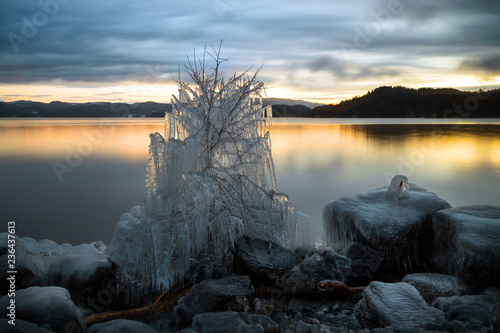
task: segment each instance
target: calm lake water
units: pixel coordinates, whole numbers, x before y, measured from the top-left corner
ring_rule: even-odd
[[[477,204],[500,205],[500,119],[489,120],[365,119],[335,119],[321,120],[276,118],[273,122],[271,135],[273,155],[279,191],[287,193],[299,210],[310,216],[317,241],[322,237],[321,211],[325,204],[346,195],[351,195],[386,185],[393,174],[406,174],[411,182],[434,192],[454,206]],[[74,245],[99,240],[109,243],[120,215],[142,201],[145,195],[145,179],[149,134],[155,132],[163,133],[163,119],[8,119],[0,120],[0,219],[6,232],[7,221],[16,220],[17,234],[38,239],[48,238],[61,243],[68,242]]]

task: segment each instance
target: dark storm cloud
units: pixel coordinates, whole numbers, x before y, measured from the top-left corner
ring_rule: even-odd
[[[337,58],[324,56],[307,63],[305,67],[313,72],[325,71],[330,73],[339,79],[351,80],[358,79],[362,79],[380,77],[395,77],[401,75],[401,72],[395,69],[378,66],[369,66],[357,65],[345,60],[335,59]]]
[[[179,53],[178,45],[188,38],[194,46],[198,46],[196,39],[206,39],[206,31],[201,28],[209,23],[192,5],[184,4],[181,9],[173,3],[169,5],[164,1],[150,1],[141,3],[136,1],[107,2],[103,1],[69,2],[65,6],[54,0],[20,2],[8,1],[2,3],[2,27],[3,37],[0,46],[2,61],[0,65],[1,80],[5,82],[32,82],[59,79],[71,81],[118,81],[143,70],[148,66],[160,66],[168,72],[177,71],[177,65],[185,60],[184,55]],[[50,4],[48,11],[38,3]]]
[[[463,69],[467,69],[478,70],[486,74],[490,74],[491,75],[500,73],[500,54],[491,54],[493,55],[488,55],[476,57],[472,59],[465,60],[460,63],[459,68]]]
[[[116,82],[124,80],[139,80],[154,67],[154,75],[164,80],[176,74],[179,66],[186,63],[186,55],[191,55],[194,47],[200,55],[204,45],[217,44],[223,39],[223,56],[232,57],[227,71],[239,71],[266,63],[264,69],[272,72],[304,69],[313,73],[325,71],[338,78],[353,80],[380,77],[397,77],[404,73],[404,68],[414,66],[414,60],[438,55],[462,57],[462,66],[498,70],[496,59],[477,58],[477,49],[487,47],[498,53],[500,46],[500,1],[365,0],[353,2],[312,1],[234,1],[224,0],[183,2],[163,0],[140,1],[12,0],[5,0],[0,3],[0,83],[21,83],[54,81],[71,82]],[[348,46],[365,60],[343,58],[341,45]],[[372,61],[371,57],[390,54],[387,60]]]

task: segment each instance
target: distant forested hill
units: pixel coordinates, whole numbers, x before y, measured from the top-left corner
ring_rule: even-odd
[[[88,103],[74,103],[58,102],[44,103],[28,101],[18,101],[14,102],[0,103],[0,117],[165,117],[165,112],[169,112],[173,109],[170,103],[164,103],[148,102],[131,104],[121,103],[98,102]],[[298,103],[305,103],[309,105],[314,105],[305,101],[278,99],[265,99],[263,104],[268,105],[275,101],[281,104],[272,104],[273,110],[273,115],[277,117],[305,117],[312,108]]]
[[[171,105],[164,103],[147,102],[130,104],[122,103],[97,102],[89,103],[71,103],[55,101],[56,102],[46,103],[27,101],[15,101],[17,102],[0,103],[0,117],[98,117],[126,117],[130,116],[135,117],[153,117],[158,116],[163,117],[167,111],[171,111]]]
[[[362,96],[343,101],[338,104],[317,106],[312,103],[300,100],[273,99],[264,99],[264,105],[272,104],[274,117],[329,117],[350,118],[354,117],[365,118],[408,118],[412,117],[421,118],[450,118],[454,117],[467,118],[500,118],[500,89],[487,91],[467,92],[449,88],[434,89],[430,88],[412,89],[399,87],[379,87]],[[74,103],[58,102],[44,103],[28,101],[18,101],[14,102],[0,102],[0,117],[164,117],[165,112],[170,112],[172,108],[170,104],[166,103],[147,102],[130,104],[122,103],[97,102],[89,103]]]
[[[380,87],[367,93],[366,95],[346,100],[334,105],[325,105],[316,107],[307,113],[307,117],[333,117],[350,118],[354,117],[365,118],[439,118],[500,118],[500,89],[486,91],[470,92],[460,91],[456,89],[446,88],[437,89],[429,88],[414,89],[398,86],[396,87]]]

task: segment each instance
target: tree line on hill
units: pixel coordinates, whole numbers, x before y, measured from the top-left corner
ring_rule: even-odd
[[[0,117],[164,117],[165,112],[169,112],[173,109],[170,103],[164,103],[148,102],[131,104],[121,103],[99,102],[95,103],[68,103],[56,101],[57,102],[46,103],[27,101],[15,101],[17,102],[0,103]],[[273,109],[273,116],[280,117],[304,117],[312,110],[309,106],[301,105],[273,104],[269,102],[290,103],[297,103],[302,101],[297,101],[273,99],[268,102],[264,101],[264,105],[272,105]]]
[[[264,105],[272,105],[274,117],[361,118],[500,118],[500,89],[470,92],[449,88],[425,88],[415,89],[399,86],[394,87],[379,87],[362,96],[357,96],[349,100],[345,100],[337,104],[314,106],[314,104],[300,101],[277,99],[264,99]],[[57,102],[45,103],[26,101],[0,102],[0,117],[162,117],[173,108],[169,103],[146,102],[133,104],[104,102],[90,103],[73,103]]]
[[[394,87],[379,87],[360,97],[355,97],[336,104],[318,106],[307,113],[306,117],[370,118],[500,118],[500,89],[485,91],[480,90],[475,92],[462,91],[450,88],[441,88],[437,89],[429,88],[414,89],[400,86]]]

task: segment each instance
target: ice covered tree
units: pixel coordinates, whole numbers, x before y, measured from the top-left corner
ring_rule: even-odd
[[[227,60],[220,57],[220,48],[211,52],[205,51],[201,59],[188,60],[185,70],[193,84],[178,79],[178,96],[173,96],[171,113],[166,113],[164,137],[158,133],[150,134],[149,160],[146,179],[147,199],[140,215],[126,214],[118,224],[109,251],[111,258],[117,262],[128,279],[139,279],[142,288],[149,290],[161,290],[176,282],[218,276],[229,273],[232,265],[232,251],[237,236],[246,235],[267,239],[288,247],[312,246],[313,239],[308,218],[297,212],[285,194],[278,193],[271,152],[270,129],[272,117],[271,107],[262,107],[263,83],[256,80],[259,69],[251,76],[248,71],[225,78],[221,72],[221,65]],[[210,73],[206,71],[207,56],[215,63]]]

